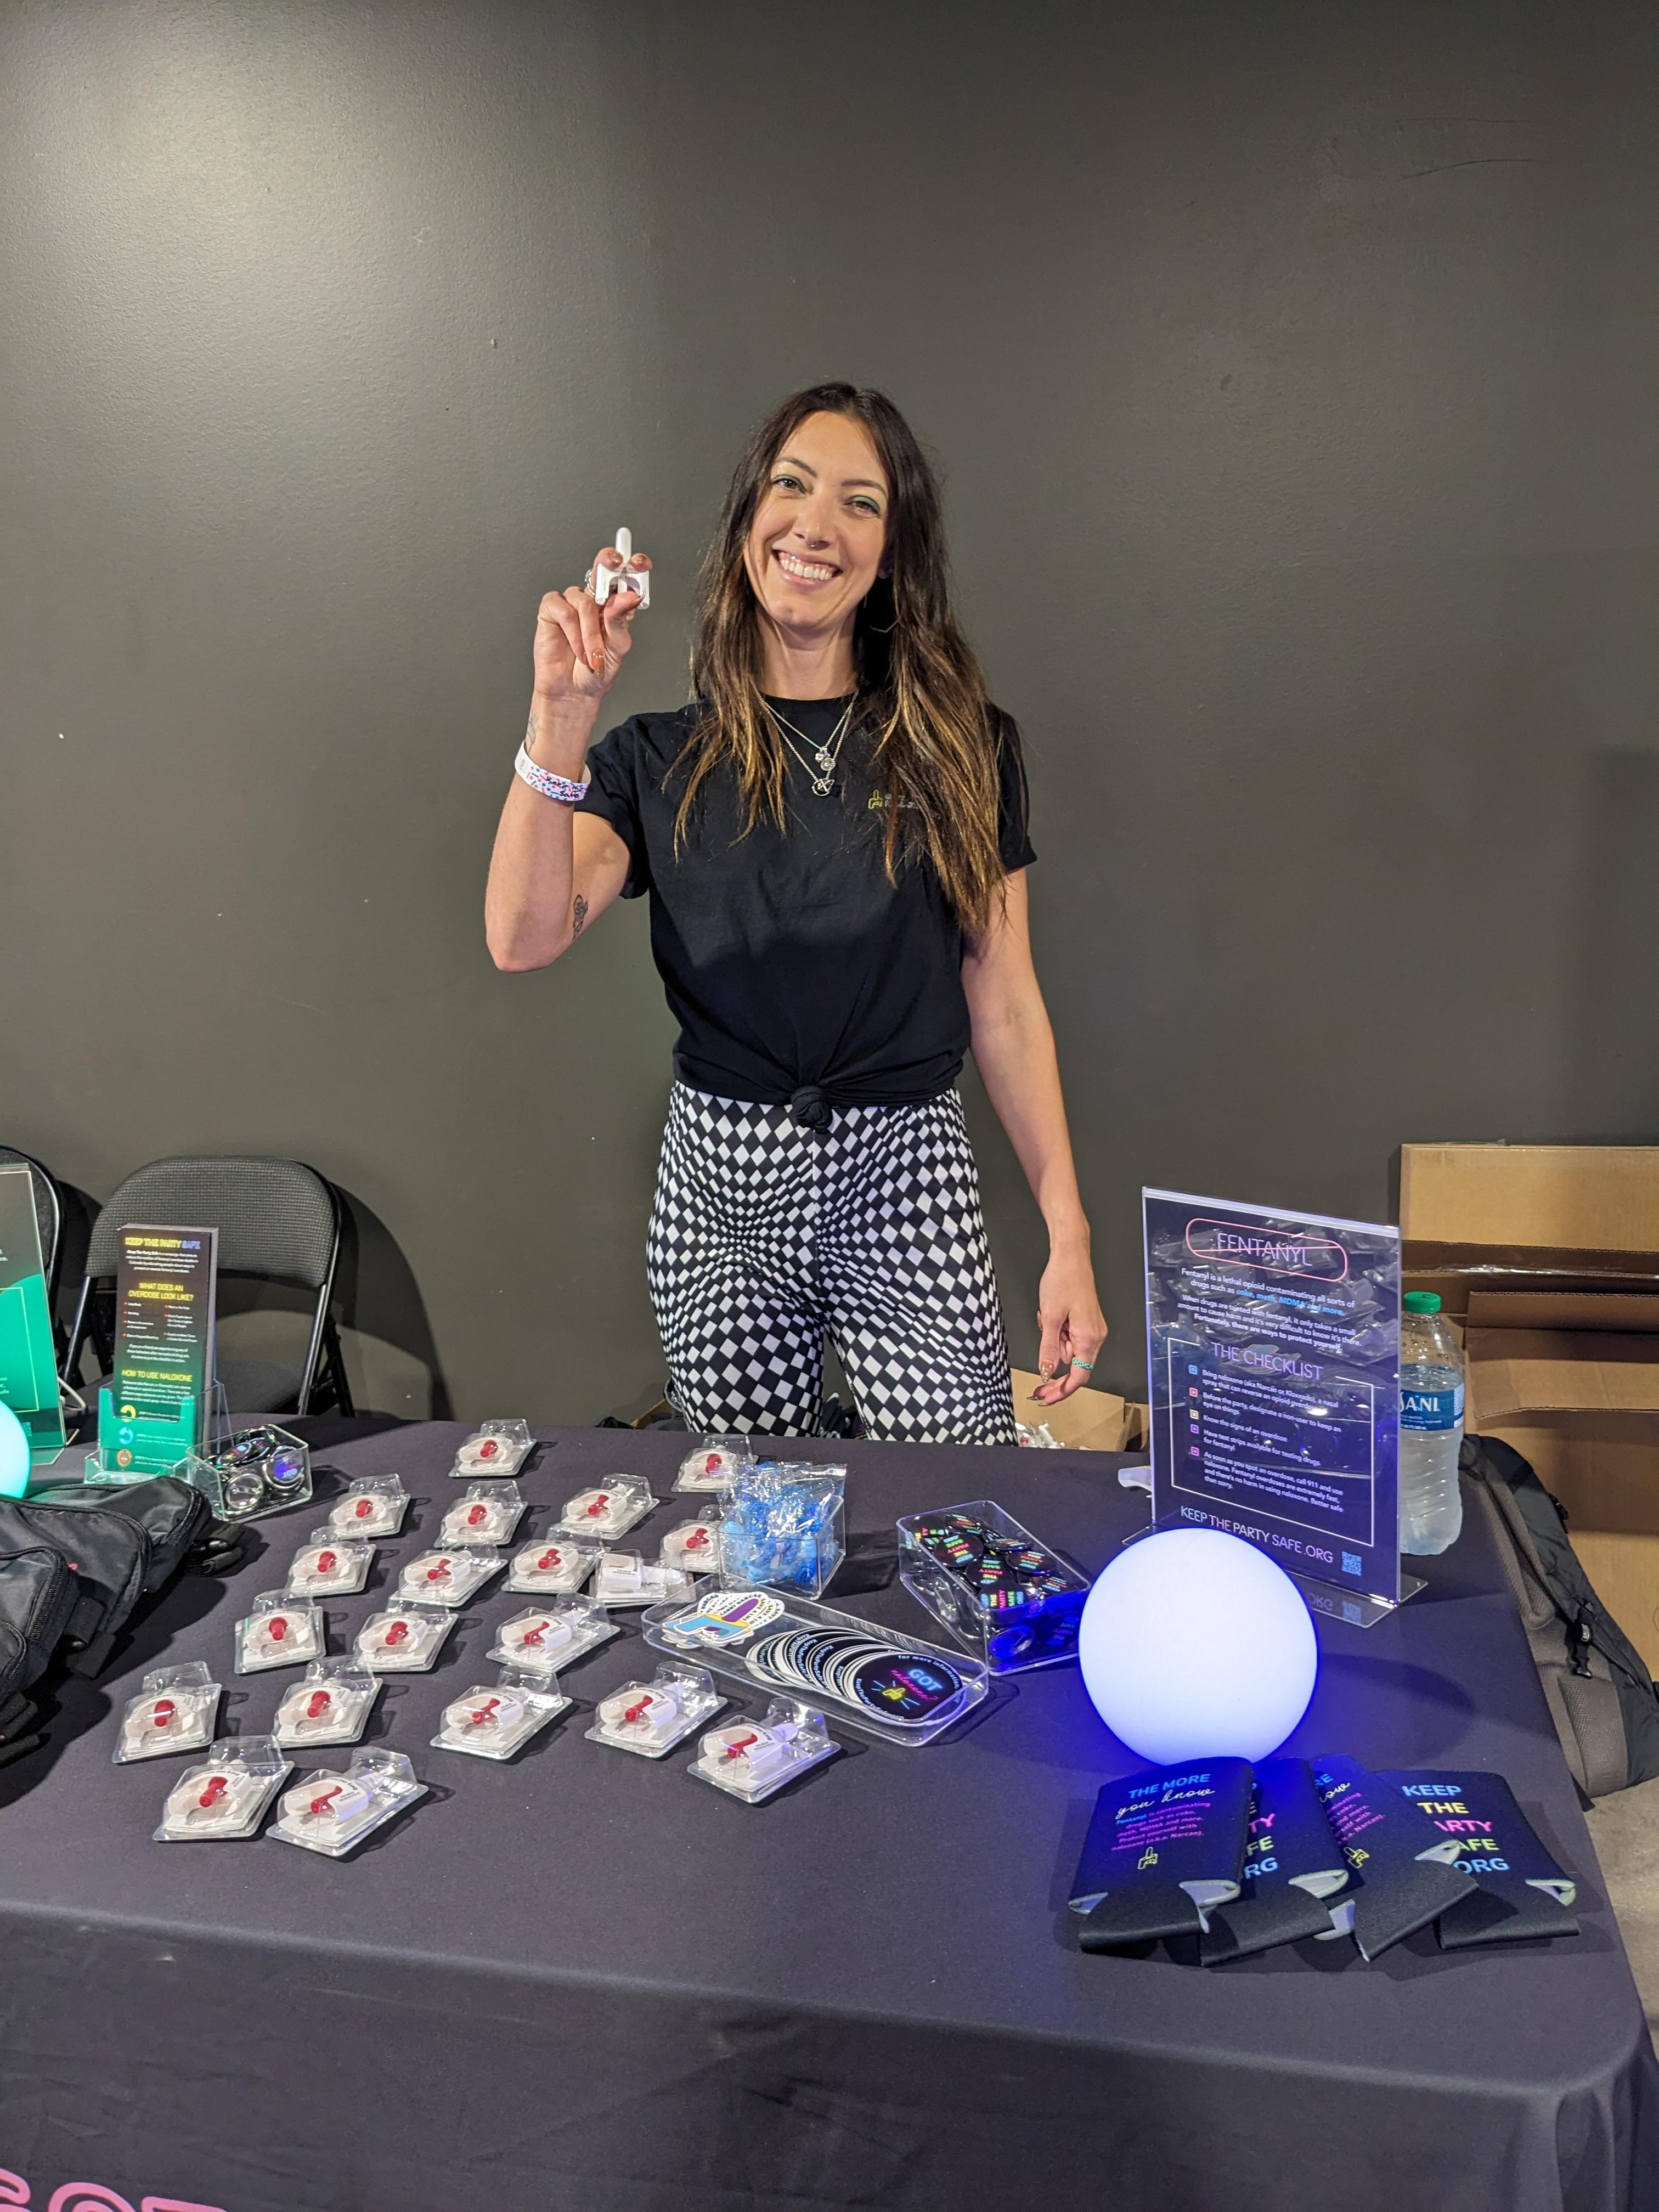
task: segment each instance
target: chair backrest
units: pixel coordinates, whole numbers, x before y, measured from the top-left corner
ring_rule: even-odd
[[[61,1206],[55,1182],[45,1168],[29,1155],[10,1147],[0,1145],[0,1165],[21,1164],[29,1169],[46,1279],[49,1286],[53,1285],[58,1241],[61,1231]]]
[[[219,1233],[218,1265],[222,1272],[252,1275],[320,1291],[330,1280],[338,1245],[338,1214],[332,1188],[314,1170],[299,1162],[264,1158],[202,1156],[166,1159],[149,1164],[126,1177],[100,1211],[92,1234],[87,1265],[88,1278],[96,1280],[116,1273],[120,1230],[136,1222],[216,1228]]]

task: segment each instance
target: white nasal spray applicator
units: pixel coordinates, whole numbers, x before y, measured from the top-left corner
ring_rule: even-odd
[[[624,526],[615,531],[614,549],[622,557],[623,567],[613,569],[597,563],[593,574],[593,597],[598,604],[603,605],[612,592],[628,588],[638,592],[641,609],[649,606],[649,570],[631,571],[632,547],[631,532]]]

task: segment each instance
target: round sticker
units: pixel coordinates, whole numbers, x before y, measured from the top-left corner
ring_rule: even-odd
[[[900,1720],[918,1721],[931,1717],[963,1689],[962,1678],[945,1663],[916,1655],[897,1654],[891,1657],[866,1661],[853,1672],[852,1685],[856,1698],[874,1711]]]

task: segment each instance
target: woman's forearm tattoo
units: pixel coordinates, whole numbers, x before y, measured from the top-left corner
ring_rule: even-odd
[[[580,894],[574,897],[573,910],[573,939],[581,933],[588,910],[588,902]]]

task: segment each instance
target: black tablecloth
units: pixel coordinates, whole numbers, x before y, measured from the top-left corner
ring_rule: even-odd
[[[1373,1765],[1496,1768],[1579,1886],[1579,1940],[1443,1957],[1427,1931],[1367,1968],[1346,1942],[1268,1954],[1219,1970],[1079,1954],[1063,1902],[1098,1783],[1135,1765],[1103,1731],[1072,1667],[1024,1676],[957,1739],[903,1751],[844,1733],[848,1753],[766,1807],[746,1808],[686,1776],[691,1745],[653,1764],[583,1740],[595,1697],[655,1665],[634,1629],[567,1672],[579,1708],[510,1765],[430,1751],[441,1706],[489,1668],[487,1632],[525,1602],[496,1590],[475,1603],[433,1675],[392,1680],[370,1735],[410,1753],[435,1794],[346,1863],[265,1842],[161,1848],[149,1839],[178,1760],[112,1767],[114,1717],[149,1665],[202,1656],[223,1673],[234,1728],[263,1733],[295,1673],[231,1676],[231,1626],[321,1516],[304,1512],[259,1525],[266,1553],[228,1584],[184,1580],[149,1613],[103,1683],[65,1687],[46,1749],[0,1772],[4,2045],[0,2156],[43,2206],[67,2181],[99,2181],[138,2212],[183,2203],[237,2212],[793,2212],[820,2204],[993,2212],[1030,2203],[1065,2212],[1622,2212],[1657,2203],[1659,2076],[1589,1844],[1495,1559],[1477,1528],[1430,1569],[1430,1590],[1370,1632],[1321,1622],[1322,1682],[1294,1750],[1346,1749]],[[849,1460],[849,1528],[888,1535],[898,1512],[990,1494],[1092,1571],[1145,1515],[1099,1455],[817,1443],[801,1450]],[[600,1474],[643,1470],[664,1492],[686,1440],[669,1434],[553,1431],[524,1478],[539,1533],[552,1506]],[[447,1504],[455,1424],[398,1430],[326,1455],[352,1474],[398,1468],[417,1498]],[[420,1505],[362,1595],[329,1607],[338,1650],[439,1516]],[[895,1580],[840,1602],[926,1633],[928,1620]],[[697,1502],[675,1498],[643,1526],[647,1546]],[[878,1579],[881,1537],[842,1571],[851,1585]]]

